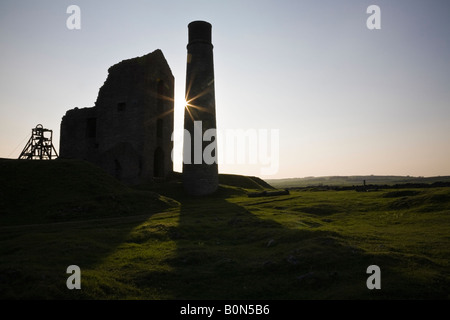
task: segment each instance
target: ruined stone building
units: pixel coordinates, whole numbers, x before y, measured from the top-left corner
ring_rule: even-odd
[[[174,123],[174,77],[161,50],[157,50],[144,56],[122,61],[109,68],[107,79],[99,91],[98,97],[93,107],[72,109],[67,111],[61,121],[60,158],[69,158],[82,159],[92,162],[120,180],[132,184],[141,183],[154,178],[165,177],[174,170],[171,157],[172,147],[172,135]]]

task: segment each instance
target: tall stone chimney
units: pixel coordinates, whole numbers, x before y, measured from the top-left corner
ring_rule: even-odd
[[[204,21],[193,21],[188,25],[189,33],[187,51],[186,94],[186,103],[184,125],[185,131],[183,161],[183,181],[185,191],[191,195],[206,195],[215,192],[218,186],[218,173],[217,156],[215,100],[213,54],[213,46],[211,42],[211,24]]]

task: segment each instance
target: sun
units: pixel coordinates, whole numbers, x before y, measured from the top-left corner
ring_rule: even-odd
[[[181,111],[185,112],[184,111],[187,106],[187,102],[186,99],[182,98],[184,99],[176,99],[175,108],[180,111]]]

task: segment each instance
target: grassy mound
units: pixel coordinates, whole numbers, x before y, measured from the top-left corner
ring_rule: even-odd
[[[232,186],[247,189],[256,190],[273,189],[273,187],[263,180],[257,177],[228,174],[220,174],[219,179],[219,183],[223,185]]]
[[[161,211],[177,204],[175,202],[156,193],[150,191],[134,190],[124,185],[95,166],[85,161],[71,160],[39,161],[1,159],[0,164],[0,221],[2,225],[42,223],[56,221],[62,221],[143,214]]]

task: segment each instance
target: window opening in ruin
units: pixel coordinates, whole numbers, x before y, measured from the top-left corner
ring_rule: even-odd
[[[121,102],[117,104],[117,109],[120,113],[121,112],[125,111],[126,107],[126,103],[125,102]]]
[[[115,177],[118,179],[120,179],[122,175],[122,168],[119,161],[116,159],[114,160],[115,164]]]
[[[94,117],[90,118],[87,118],[86,123],[86,137],[89,138],[95,138],[96,136],[96,127],[97,119]]]
[[[157,87],[157,108],[158,112],[162,112],[163,111],[164,101],[165,88],[164,81],[160,80],[158,80]]]
[[[163,177],[164,175],[164,154],[161,148],[159,147],[155,150],[154,157],[154,165],[153,176],[156,177]]]
[[[163,134],[163,119],[159,118],[158,120],[157,118],[156,132],[157,138],[162,138]]]
[[[143,166],[143,162],[142,157],[139,157],[139,164],[138,162],[139,171],[138,176],[141,176],[142,174]]]

